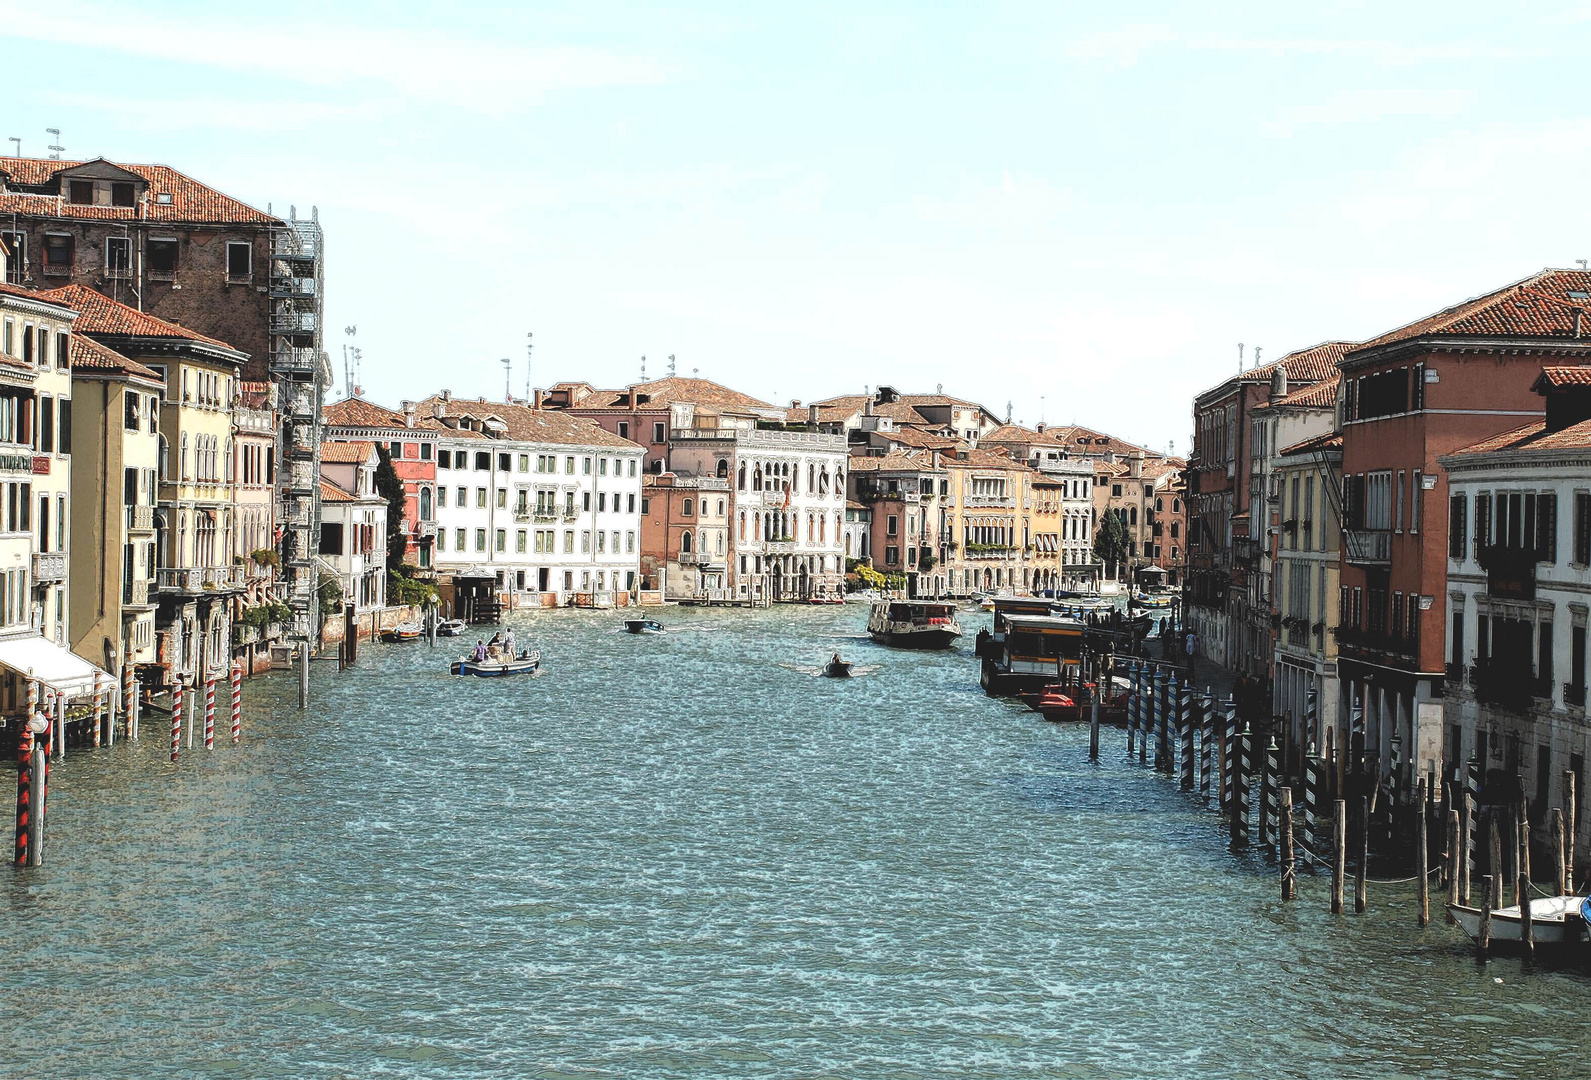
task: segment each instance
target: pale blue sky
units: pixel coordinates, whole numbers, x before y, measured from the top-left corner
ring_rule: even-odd
[[[1547,266],[1591,256],[1581,209],[1591,158],[1585,74],[1587,17],[1566,6],[1137,4],[1120,16],[1097,4],[864,5],[392,4],[186,4],[26,5],[0,0],[8,70],[0,124],[36,155],[59,126],[69,155],[167,163],[255,204],[318,206],[329,237],[329,347],[336,358],[345,324],[358,324],[366,395],[388,403],[438,389],[501,395],[505,355],[523,392],[525,332],[535,331],[535,383],[577,378],[612,386],[663,372],[665,359],[768,399],[815,398],[882,383],[960,393],[1029,422],[1078,420],[1162,448],[1186,449],[1191,395],[1234,371],[1239,340],[1271,357],[1333,337],[1361,338]]]

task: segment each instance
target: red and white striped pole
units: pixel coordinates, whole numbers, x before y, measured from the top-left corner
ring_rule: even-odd
[[[94,674],[93,693],[92,720],[92,745],[96,748],[101,747],[102,737],[102,728],[104,716],[104,696],[101,686],[99,673]]]
[[[215,689],[215,680],[212,674],[207,673],[205,679],[204,747],[207,751],[214,750]]]
[[[241,737],[241,686],[243,670],[243,661],[235,660],[231,669],[231,737],[233,744],[239,744]]]
[[[183,697],[183,685],[179,674],[172,690],[172,726],[170,760],[174,762],[178,761],[181,741]]]
[[[137,739],[137,689],[132,661],[128,660],[123,665],[123,710],[126,727],[126,734],[129,739]]]

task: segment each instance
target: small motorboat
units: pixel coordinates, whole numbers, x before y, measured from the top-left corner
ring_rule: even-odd
[[[840,658],[836,653],[822,670],[822,676],[832,678],[847,678],[851,676],[853,664]]]
[[[461,636],[465,631],[466,625],[462,619],[446,619],[438,622],[436,626],[436,632],[438,636],[451,637]]]
[[[408,642],[420,640],[424,633],[424,628],[420,623],[411,621],[399,624],[381,633],[380,637],[383,642]]]
[[[1076,698],[1073,697],[1071,688],[1056,684],[1052,684],[1044,689],[1030,707],[1042,714],[1046,720],[1057,721],[1076,721],[1084,718],[1082,709]]]
[[[626,620],[624,625],[627,632],[633,634],[661,634],[665,632],[663,625],[655,619],[645,618]]]
[[[1591,903],[1586,897],[1567,895],[1534,898],[1530,900],[1533,942],[1538,945],[1571,944],[1580,940],[1585,928],[1585,918]],[[1522,942],[1522,922],[1520,905],[1515,905],[1491,910],[1490,942],[1517,945]],[[1472,939],[1478,939],[1482,912],[1480,908],[1457,904],[1447,904],[1447,909],[1459,927]],[[1568,920],[1564,916],[1578,913],[1580,918]]]
[[[480,677],[498,677],[514,675],[533,674],[538,670],[541,659],[540,651],[527,649],[512,657],[501,657],[478,661],[471,657],[462,657],[451,665],[450,673],[454,675],[466,675]]]

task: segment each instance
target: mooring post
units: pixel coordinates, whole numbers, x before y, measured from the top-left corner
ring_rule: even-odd
[[[1459,812],[1455,809],[1449,809],[1446,820],[1448,843],[1447,870],[1447,904],[1458,905],[1460,896],[1459,889],[1460,879],[1458,862],[1461,856]],[[1449,911],[1449,922],[1452,917]]]
[[[179,758],[183,720],[183,686],[179,672],[172,689],[172,703],[171,722],[172,720],[170,759],[174,764]]]
[[[299,710],[307,710],[309,698],[309,675],[311,659],[311,643],[307,640],[301,645],[301,658],[298,703]]]
[[[1369,800],[1367,796],[1361,796],[1359,800],[1358,817],[1359,830],[1357,840],[1355,883],[1355,912],[1362,915],[1365,911],[1367,906],[1367,880],[1369,836]]]
[[[1303,821],[1302,826],[1304,851],[1303,856],[1305,865],[1313,869],[1318,859],[1318,811],[1321,794],[1319,790],[1321,771],[1317,757],[1315,743],[1311,740],[1307,745],[1304,760]]]
[[[42,866],[48,803],[48,781],[53,723],[50,710],[52,706],[51,698],[46,694],[44,709],[34,723],[35,733],[31,756],[29,835],[27,862],[29,866]]]
[[[1533,917],[1529,878],[1522,871],[1516,883],[1516,887],[1519,897],[1521,936],[1521,943],[1524,954],[1528,957],[1533,956],[1534,948]]]
[[[1234,736],[1236,756],[1234,771],[1233,802],[1231,819],[1233,845],[1246,846],[1250,843],[1251,788],[1253,771],[1252,748],[1252,734],[1245,723],[1243,730]]]
[[[239,744],[241,737],[241,689],[243,669],[243,663],[242,659],[235,659],[230,671],[231,688],[231,740],[233,744]]]
[[[1179,680],[1174,672],[1166,671],[1163,683],[1165,706],[1162,711],[1163,718],[1160,741],[1157,751],[1157,768],[1169,775],[1174,773],[1174,752],[1173,745],[1174,733],[1180,729],[1181,719],[1181,702]]]
[[[1195,735],[1199,722],[1198,714],[1202,703],[1190,680],[1183,682],[1179,711],[1180,789],[1185,792],[1191,792],[1195,786]]]
[[[1462,794],[1459,811],[1460,815],[1459,859],[1458,860],[1460,905],[1469,906],[1471,899],[1472,872],[1475,862],[1474,832],[1475,828],[1473,801],[1467,789]]]
[[[1238,731],[1236,720],[1236,706],[1235,699],[1230,693],[1226,702],[1220,749],[1220,779],[1221,783],[1220,806],[1223,811],[1230,812],[1235,798],[1235,772],[1237,768],[1236,754]]]
[[[1502,838],[1497,815],[1495,811],[1486,817],[1488,840],[1488,868],[1496,893],[1490,900],[1493,907],[1500,907],[1503,887],[1504,873],[1502,854]]]
[[[1095,762],[1099,760],[1100,726],[1099,706],[1100,690],[1097,683],[1088,691],[1089,697],[1090,735],[1089,760]]]
[[[1281,900],[1290,901],[1294,899],[1296,884],[1296,871],[1294,855],[1293,813],[1292,792],[1291,786],[1282,786],[1279,791],[1281,883]]]
[[[92,704],[92,746],[98,749],[102,744],[102,730],[104,723],[104,696],[99,673],[97,671],[93,677]]]
[[[1519,804],[1519,831],[1518,850],[1519,872],[1527,880],[1532,879],[1531,856],[1531,829],[1526,801],[1521,797]]]
[[[33,728],[35,714],[31,706],[19,729],[16,764],[17,774],[13,860],[16,866],[27,866],[29,859],[32,763],[35,735]],[[29,682],[30,699],[37,693],[34,684]]]
[[[1208,685],[1202,699],[1200,738],[1200,792],[1205,805],[1209,803],[1213,773],[1213,737],[1216,726],[1215,720],[1216,704],[1212,689]]]
[[[204,750],[213,752],[214,746],[215,699],[215,680],[213,674],[207,671],[204,674],[205,697],[204,702]]]
[[[1262,814],[1270,819],[1264,826],[1267,844],[1278,826],[1280,809],[1279,804],[1280,782],[1283,778],[1281,749],[1273,735],[1265,752],[1265,777],[1263,785],[1265,804]]]
[[[1564,770],[1564,815],[1565,823],[1564,836],[1565,894],[1572,892],[1574,888],[1575,848],[1577,829],[1577,801],[1576,778],[1574,770]]]
[[[1551,829],[1555,866],[1557,895],[1568,895],[1568,890],[1564,844],[1564,816],[1561,808],[1553,807],[1551,813]]]
[[[1340,798],[1333,802],[1333,843],[1330,912],[1337,915],[1343,914],[1344,904],[1344,884],[1346,865],[1347,832],[1346,825],[1346,801]]]
[[[1426,927],[1430,922],[1428,825],[1429,809],[1426,796],[1426,780],[1422,778],[1418,781],[1416,790],[1417,816],[1416,858],[1418,922],[1419,927]]]
[[[1140,705],[1139,666],[1138,662],[1134,661],[1128,665],[1128,679],[1131,687],[1127,713],[1127,753],[1130,760],[1135,748],[1135,739]]]
[[[1492,906],[1491,897],[1493,879],[1491,875],[1483,875],[1481,882],[1483,901],[1481,908],[1479,928],[1477,938],[1477,948],[1480,956],[1484,957],[1489,953],[1491,934]]]

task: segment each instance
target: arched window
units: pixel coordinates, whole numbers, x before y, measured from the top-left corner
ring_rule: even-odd
[[[1129,524],[1136,526],[1138,516],[1136,507],[1129,507]]]
[[[163,482],[170,480],[169,444],[165,436],[161,434],[157,435],[158,443],[158,458],[159,480]]]
[[[231,482],[235,479],[234,474],[234,446],[233,439],[228,435],[225,445],[225,457],[222,478],[227,482]]]
[[[717,478],[727,478],[729,466],[727,459],[720,459],[717,464],[716,471]]]
[[[834,481],[836,493],[837,493],[843,489],[844,477],[843,470],[837,470],[835,474]]]
[[[184,482],[190,479],[189,464],[189,435],[185,432],[181,435],[179,455],[179,479]]]
[[[747,490],[747,471],[745,463],[741,463],[738,470],[738,490],[744,491]]]
[[[752,490],[757,491],[762,490],[763,482],[763,475],[761,466],[759,463],[754,469],[752,477]]]
[[[692,534],[688,531],[684,531],[681,536],[681,554],[689,554],[692,552]]]
[[[705,529],[698,534],[697,551],[705,555],[709,550],[709,546]]]
[[[430,521],[432,517],[432,492],[430,488],[421,486],[420,490],[419,509],[420,521]]]

